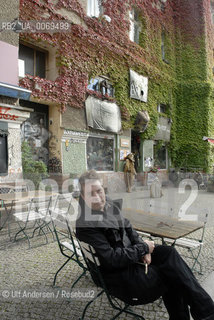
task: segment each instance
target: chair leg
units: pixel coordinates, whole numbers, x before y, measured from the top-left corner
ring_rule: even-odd
[[[78,277],[73,283],[71,287],[71,292],[72,290],[76,284],[82,277],[84,274],[85,276],[86,270],[85,270],[81,273],[80,277],[79,275]]]
[[[127,310],[122,311],[131,315],[132,315],[137,319],[145,320],[145,318],[143,316],[139,315],[134,312],[130,310],[126,309]]]
[[[58,274],[69,261],[71,258],[70,256],[65,262],[66,263],[62,263],[64,264],[59,268],[54,277],[53,286],[54,288],[56,281],[56,279]]]
[[[20,225],[20,230],[16,233],[14,238],[14,242],[18,241],[22,239],[27,239],[28,243],[29,249],[31,248],[30,241],[30,239],[26,232],[25,233],[26,226],[22,227],[21,226],[18,221],[19,227]],[[17,239],[18,234],[22,232],[24,235],[24,237],[20,239]]]
[[[104,293],[104,290],[101,290],[94,298],[87,303],[83,311],[81,318],[78,319],[80,320],[84,320],[85,314],[87,309],[92,302],[93,304],[93,300],[94,302],[100,295]]]
[[[202,266],[200,262],[199,263],[198,259],[202,248],[201,245],[196,255],[194,255],[193,251],[191,249],[189,250],[192,256],[192,258],[194,261],[191,269],[192,271],[196,271],[200,274],[203,274],[202,270]],[[199,270],[198,272],[195,268],[196,264],[199,265]]]
[[[125,313],[127,313],[134,316],[137,319],[145,320],[146,319],[142,316],[138,314],[131,310],[130,306],[126,304],[123,308],[121,307],[116,306],[113,302],[112,300],[109,300],[110,303],[113,308],[119,310],[119,312],[112,318],[111,319],[111,320],[115,320],[118,316],[124,312]]]

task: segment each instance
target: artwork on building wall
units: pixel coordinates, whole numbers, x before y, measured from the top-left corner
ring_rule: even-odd
[[[130,150],[121,149],[120,152],[120,160],[124,160],[126,156],[130,153]]]
[[[130,97],[134,99],[141,100],[139,101],[147,102],[148,90],[148,77],[143,76],[130,69]]]
[[[117,105],[116,103],[112,103],[107,101],[102,101],[91,96],[89,96],[85,102],[86,106],[86,112],[87,122],[88,126],[93,128],[99,130],[117,133],[121,130],[121,118],[120,109]]]

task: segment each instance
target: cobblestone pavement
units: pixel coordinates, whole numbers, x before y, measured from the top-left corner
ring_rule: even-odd
[[[81,272],[80,267],[73,262],[69,262],[67,266],[60,272],[57,281],[57,288],[52,289],[53,278],[56,271],[63,263],[65,259],[60,252],[56,241],[54,241],[51,234],[48,235],[49,242],[45,245],[45,241],[44,236],[37,236],[31,240],[32,249],[28,249],[27,241],[22,240],[15,243],[9,240],[6,227],[0,231],[0,320],[75,320],[79,318],[86,302],[88,299],[71,298],[65,297],[70,295],[70,287],[73,282]],[[195,274],[201,283],[205,280],[214,269],[213,226],[208,226],[206,230],[203,249],[200,258],[203,268],[203,275]],[[108,320],[116,314],[109,305],[107,300],[103,295],[88,309],[85,320]],[[156,302],[141,307],[137,307],[136,310],[143,314],[146,320],[163,320],[168,318],[165,308],[162,302],[158,300]],[[91,294],[97,290],[89,276],[83,276],[75,288],[83,292]],[[133,319],[133,317],[123,314],[117,319],[126,320]],[[12,235],[15,232],[13,223],[12,228]],[[186,261],[190,264],[190,259]]]

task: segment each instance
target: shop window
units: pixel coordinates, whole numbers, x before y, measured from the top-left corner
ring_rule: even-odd
[[[114,90],[113,86],[107,78],[103,77],[97,77],[95,78],[91,78],[90,80],[87,88],[90,90],[102,93],[104,95],[109,95],[107,96],[113,97],[114,95]]]
[[[138,45],[139,43],[139,37],[141,29],[140,25],[139,14],[137,10],[136,9],[132,9],[129,13],[130,25],[129,37],[131,41],[136,42]]]
[[[158,168],[159,169],[167,169],[167,149],[165,145],[161,145],[161,147],[158,142],[154,144],[154,166]]]
[[[19,49],[19,59],[24,61],[24,73],[27,74],[34,76],[38,76],[41,78],[45,78],[46,60],[46,56],[47,56],[46,52],[41,51],[31,47],[26,46],[22,44],[20,44]]]
[[[87,3],[87,15],[90,17],[99,17],[99,16],[101,13],[102,6],[101,4],[101,0],[88,0]]]
[[[8,173],[8,142],[7,137],[8,133],[7,124],[5,123],[2,124],[2,127],[0,122],[0,175],[7,175]]]
[[[89,137],[87,140],[87,164],[89,171],[90,169],[94,169],[97,171],[113,171],[114,169],[114,154],[113,156],[114,148],[114,140],[111,138]]]

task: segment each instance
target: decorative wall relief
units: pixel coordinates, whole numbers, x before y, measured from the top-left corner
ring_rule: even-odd
[[[143,77],[145,76],[140,75],[134,71],[130,69],[130,97],[134,99],[141,100],[139,101],[147,102],[148,90],[148,77]]]

